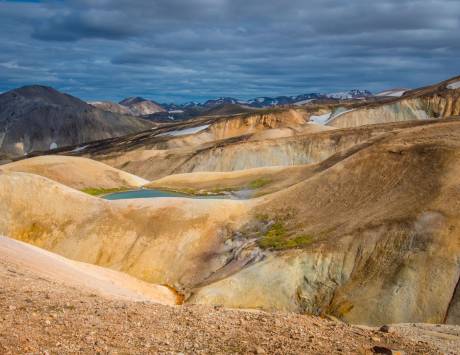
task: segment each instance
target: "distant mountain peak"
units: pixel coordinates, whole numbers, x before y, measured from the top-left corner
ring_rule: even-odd
[[[126,98],[119,102],[119,104],[124,106],[128,106],[143,102],[149,101],[151,101],[144,98],[137,96],[135,97],[130,97]]]
[[[88,108],[88,104],[76,97],[61,92],[51,87],[42,85],[29,85],[8,91],[0,95],[6,97],[8,96],[13,99],[21,98],[28,101],[33,100],[37,105],[39,101],[43,104],[63,106],[71,106],[77,109],[83,109]]]
[[[147,122],[136,118],[100,110],[73,96],[60,92],[53,88],[41,85],[30,85],[9,91],[0,95],[0,134],[3,140],[0,149],[0,155],[11,157],[16,157],[36,151],[43,151],[113,137],[120,136],[141,131],[153,127]]]
[[[165,112],[166,110],[159,104],[154,101],[150,100],[138,96],[136,97],[129,97],[119,102],[119,104],[130,109],[131,113],[136,116],[141,116],[148,115],[159,112]]]

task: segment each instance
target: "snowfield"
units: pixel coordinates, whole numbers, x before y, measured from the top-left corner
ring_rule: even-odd
[[[452,90],[459,89],[460,89],[460,81],[456,81],[456,82],[451,83],[447,85],[447,88]]]
[[[304,104],[307,104],[314,101],[314,99],[309,99],[300,101],[294,103],[295,106],[300,106]]]
[[[312,116],[310,118],[310,122],[318,124],[324,125],[327,123],[331,116],[332,112],[329,112],[322,115]]]
[[[387,90],[389,91],[385,91],[378,94],[375,96],[384,97],[382,96],[393,97],[400,97],[408,90],[397,90],[399,91]]]
[[[180,130],[171,131],[162,133],[158,135],[157,136],[157,137],[164,136],[180,136],[190,134],[197,133],[209,127],[209,125],[204,125],[200,126],[187,128]]]

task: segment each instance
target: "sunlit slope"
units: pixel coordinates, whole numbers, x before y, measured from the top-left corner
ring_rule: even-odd
[[[0,255],[2,262],[6,262],[10,267],[14,266],[15,273],[31,272],[37,276],[48,279],[55,283],[54,287],[61,285],[70,286],[89,293],[97,293],[110,298],[138,301],[150,301],[158,303],[174,305],[178,301],[175,293],[166,287],[146,283],[122,273],[89,264],[73,261],[31,245],[8,238],[0,236]]]
[[[40,156],[18,161],[0,166],[0,170],[12,172],[25,172],[40,175],[77,189],[84,189],[93,188],[97,189],[130,188],[142,186],[148,182],[148,181],[139,177],[111,167],[105,164],[86,158],[66,156],[50,155],[45,156]]]

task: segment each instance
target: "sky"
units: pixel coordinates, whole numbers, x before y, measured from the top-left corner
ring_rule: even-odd
[[[367,89],[374,92],[396,87],[413,88],[437,82],[460,74],[460,0],[86,0],[22,1],[0,0],[0,92],[31,84],[48,85],[86,100],[107,100],[118,101],[127,96],[142,96],[160,102],[174,102],[199,101],[224,96],[246,99],[262,96],[294,95],[315,92],[334,92],[352,89]]]

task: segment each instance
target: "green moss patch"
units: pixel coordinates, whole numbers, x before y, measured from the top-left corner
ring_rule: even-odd
[[[264,249],[283,250],[287,249],[300,248],[310,244],[313,242],[313,238],[308,235],[300,235],[292,237],[288,237],[285,228],[281,222],[278,222],[273,224],[270,228],[258,241],[259,246]]]
[[[271,180],[269,179],[263,178],[259,178],[249,183],[248,188],[253,189],[257,189],[265,186],[271,182]]]
[[[240,188],[236,187],[227,187],[219,188],[221,187],[216,187],[212,189],[209,192],[213,194],[223,194],[227,192],[231,192],[240,190]]]
[[[110,189],[102,188],[96,188],[88,187],[90,188],[85,188],[81,190],[83,192],[93,196],[99,196],[112,193],[126,191],[130,189],[126,187],[114,188],[108,188]]]

